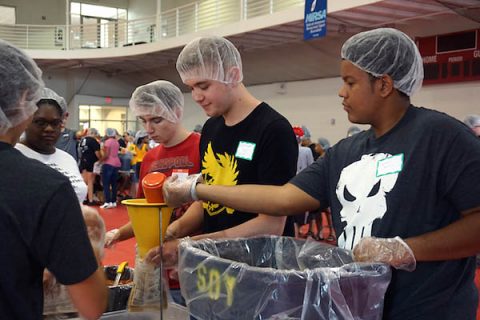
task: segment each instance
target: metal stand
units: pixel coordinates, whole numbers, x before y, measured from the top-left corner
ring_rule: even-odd
[[[163,304],[164,306],[163,298],[164,300],[163,293],[163,244],[163,240],[162,229],[163,231],[162,207],[160,207],[159,210],[159,234],[160,240],[159,238],[160,248],[160,267],[159,265],[160,271],[159,283],[160,301],[160,320],[163,320]]]

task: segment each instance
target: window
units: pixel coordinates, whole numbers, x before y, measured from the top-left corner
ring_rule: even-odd
[[[81,16],[87,16],[101,18],[117,20],[127,20],[127,11],[126,9],[95,5],[76,2],[71,2],[71,16],[72,20]]]
[[[1,6],[0,7],[0,24],[16,24],[16,14],[15,7]]]
[[[73,35],[71,42],[72,48],[99,48],[118,47],[120,43],[124,43],[125,33],[124,31],[127,18],[127,10],[125,9],[74,2],[71,2],[70,9],[71,28]]]
[[[94,128],[98,130],[100,135],[104,136],[106,128],[114,128],[121,134],[127,130],[132,130],[136,131],[138,126],[136,118],[131,114],[128,113],[128,107],[122,106],[109,106],[87,105],[79,105],[79,128]]]
[[[469,49],[476,49],[476,44],[477,34],[475,30],[461,33],[442,35],[437,36],[437,53],[442,53],[454,51],[459,51]]]

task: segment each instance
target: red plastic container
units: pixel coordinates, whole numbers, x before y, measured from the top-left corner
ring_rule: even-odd
[[[163,195],[162,190],[163,184],[166,178],[165,174],[158,172],[153,172],[148,174],[143,178],[142,183],[144,194],[146,199],[148,203],[164,203]]]

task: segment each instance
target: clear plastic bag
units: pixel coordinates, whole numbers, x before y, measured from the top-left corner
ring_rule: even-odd
[[[48,284],[44,282],[44,309],[43,314],[48,319],[54,319],[53,316],[58,315],[72,313],[78,313],[71,300],[67,290],[67,287],[57,282],[53,275],[49,275],[52,277]]]
[[[179,275],[182,293],[186,301],[190,313],[197,319],[376,319],[382,319],[384,295],[391,279],[391,271],[388,265],[376,263],[354,263],[351,252],[337,247],[310,240],[303,240],[285,237],[267,236],[242,239],[218,240],[182,241],[179,248]]]
[[[135,263],[134,276],[134,285],[129,297],[128,308],[129,311],[156,311],[167,308],[168,297],[168,282],[163,274],[162,280],[161,278],[160,268],[146,262],[137,255]]]

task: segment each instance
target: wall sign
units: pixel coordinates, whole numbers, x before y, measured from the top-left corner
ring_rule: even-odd
[[[308,40],[314,38],[318,38],[326,36],[326,25],[327,9],[326,11],[327,0],[306,0],[305,3],[304,26],[304,40]]]

